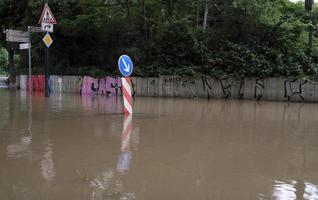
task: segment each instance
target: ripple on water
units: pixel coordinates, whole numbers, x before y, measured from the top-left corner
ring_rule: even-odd
[[[273,194],[273,198],[279,200],[293,200],[299,198],[300,196],[305,200],[317,200],[318,198],[318,189],[317,185],[314,184],[307,181],[300,181],[298,182],[294,180],[290,180],[288,181],[275,181],[274,185]],[[297,188],[302,188],[297,190]]]
[[[281,200],[292,200],[296,199],[296,192],[295,185],[297,182],[293,180],[289,180],[291,181],[282,182],[284,181],[275,181],[273,195],[274,199]]]

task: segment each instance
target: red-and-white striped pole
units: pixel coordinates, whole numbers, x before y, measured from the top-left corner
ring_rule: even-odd
[[[123,95],[124,107],[124,111],[125,115],[131,115],[133,111],[132,110],[133,101],[132,94],[132,86],[131,82],[130,77],[123,77],[122,80],[122,87]]]

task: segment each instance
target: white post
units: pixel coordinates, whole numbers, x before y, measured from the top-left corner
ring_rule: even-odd
[[[31,63],[31,28],[32,27],[28,26],[29,38],[29,42],[28,55],[29,59],[28,57],[29,69],[29,90],[31,96],[32,93],[32,78]]]

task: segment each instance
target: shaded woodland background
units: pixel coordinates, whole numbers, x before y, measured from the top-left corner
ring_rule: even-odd
[[[318,58],[317,25],[318,17],[317,8],[310,12],[305,12],[304,3],[292,3],[287,0],[49,0],[48,3],[58,22],[52,35],[54,42],[50,49],[50,74],[61,75],[88,75],[96,77],[102,77],[106,75],[118,75],[117,60],[121,54],[129,54],[133,59],[136,66],[133,76],[150,76],[167,75],[194,76],[208,75],[215,78],[230,77],[266,77],[279,76],[316,77],[318,70]],[[6,28],[26,30],[29,25],[37,25],[44,4],[43,0],[0,0],[0,23],[4,31]],[[35,32],[32,36],[32,51],[33,73],[38,74],[43,74],[44,67],[44,46],[41,40],[43,34]],[[19,50],[16,44],[16,73],[27,73],[27,52]],[[0,49],[0,68],[7,71],[6,50]],[[308,31],[310,27],[313,31],[313,48],[308,48]],[[0,44],[3,48],[8,48],[4,33],[1,33]]]

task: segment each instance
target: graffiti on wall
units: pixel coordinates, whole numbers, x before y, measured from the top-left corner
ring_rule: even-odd
[[[150,89],[155,89],[159,88],[159,91],[160,95],[165,96],[178,96],[182,94],[183,96],[188,97],[192,97],[196,96],[195,85],[196,81],[192,78],[188,78],[173,76],[162,76],[164,77],[154,78],[148,78],[148,84],[150,84],[150,87],[148,87],[148,94],[152,95]]]
[[[261,100],[263,96],[263,92],[265,88],[265,86],[264,79],[257,78],[255,82],[254,94],[254,98],[257,100]]]
[[[224,79],[220,79],[220,82],[223,94],[226,99],[231,97],[232,95],[232,87],[231,83],[230,83],[228,78],[222,78]]]
[[[287,98],[288,101],[291,100],[292,97],[300,98],[301,100],[305,100],[302,93],[303,89],[303,85],[307,83],[307,81],[305,80],[291,79],[293,80],[285,80],[284,83],[284,97]]]
[[[313,80],[305,80],[294,78],[273,78],[269,79],[257,78],[252,81],[248,81],[243,79],[237,80],[230,78],[224,78],[219,80],[205,77],[201,77],[201,79],[193,79],[171,76],[162,76],[164,77],[144,78],[132,78],[132,88],[133,95],[142,95],[146,90],[146,96],[160,96],[183,97],[188,97],[201,96],[209,99],[213,97],[224,98],[241,99],[246,98],[258,100],[266,99],[270,100],[287,101],[318,101],[318,82]],[[51,92],[61,92],[63,86],[63,92],[74,92],[85,95],[122,96],[122,84],[120,78],[106,77],[97,79],[87,76],[81,77],[70,76],[58,77],[50,78],[49,84]],[[45,77],[42,75],[32,75],[33,90],[43,92],[45,88]],[[20,76],[20,89],[27,90],[29,82],[27,76]]]
[[[83,79],[82,90],[82,94],[87,95],[101,95],[116,96],[120,96],[122,93],[121,87],[122,87],[120,78],[116,78],[108,77],[96,79],[88,76],[85,76]]]
[[[228,78],[224,78],[217,81],[213,81],[213,79],[209,79],[204,77],[201,77],[201,78],[203,85],[203,91],[205,91],[207,95],[207,98],[210,99],[213,94],[213,92],[215,96],[219,96],[223,98],[227,99],[232,97],[240,99],[244,98],[244,80],[235,81]],[[238,84],[238,90],[234,90],[235,86],[233,85]],[[220,87],[221,91],[221,94],[217,94],[219,90],[216,88],[219,87]],[[214,84],[212,83],[216,83],[219,82],[219,85],[218,84]]]
[[[201,77],[202,82],[203,86],[203,91],[206,92],[208,100],[209,99],[211,98],[210,94],[211,95],[213,91],[212,85],[213,86],[211,79],[208,79],[204,77]]]
[[[304,101],[310,99],[310,97],[312,98],[316,94],[313,94],[318,85],[318,82],[310,80],[289,79],[288,79],[284,81],[284,97],[285,97],[287,101],[294,100],[299,100]],[[306,92],[304,92],[305,88],[307,88],[310,90]]]

